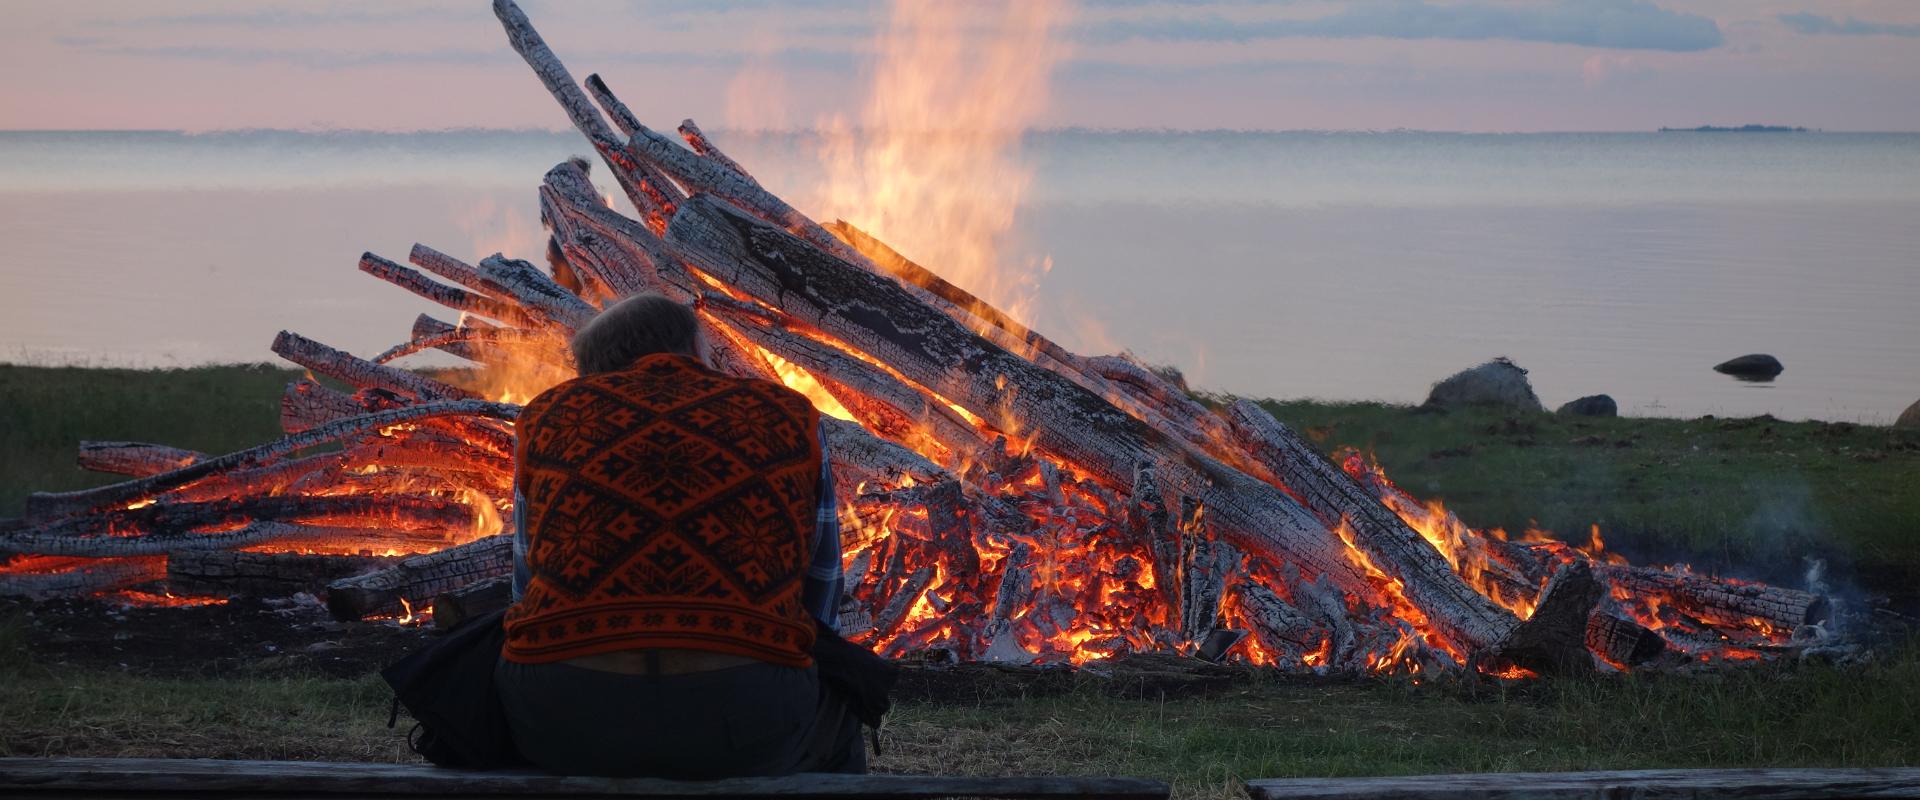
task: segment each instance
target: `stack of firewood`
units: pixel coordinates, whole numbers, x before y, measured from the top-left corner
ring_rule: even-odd
[[[360,269],[460,313],[456,323],[422,315],[407,342],[367,360],[285,331],[273,351],[350,391],[302,378],[283,398],[284,440],[220,457],[128,442],[83,444],[82,464],[132,477],[121,484],[32,498],[27,516],[0,529],[0,593],[91,593],[162,579],[179,591],[322,590],[336,615],[355,619],[439,603],[444,618],[505,601],[515,406],[391,364],[396,358],[435,349],[544,387],[570,375],[565,338],[614,299],[655,291],[697,308],[719,369],[794,385],[830,412],[827,444],[842,497],[849,590],[842,617],[850,635],[889,655],[939,649],[962,659],[1075,661],[1143,651],[1195,652],[1301,669],[1522,672],[1634,667],[1669,654],[1773,653],[1827,613],[1824,599],[1804,592],[1615,564],[1559,543],[1509,543],[1432,514],[1363,463],[1336,464],[1251,402],[1209,409],[1181,387],[1128,358],[1075,355],[847,223],[818,224],[771,193],[687,120],[678,130],[686,146],[642,124],[596,75],[577,84],[511,0],[495,0],[509,39],[600,156],[639,218],[609,208],[579,159],[553,167],[539,189],[551,270],[494,254],[473,265],[420,245],[404,265],[367,253]]]

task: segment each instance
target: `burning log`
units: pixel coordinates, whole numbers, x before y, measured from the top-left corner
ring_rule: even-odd
[[[1501,651],[1491,654],[1504,657],[1522,666],[1544,671],[1566,674],[1591,671],[1592,657],[1585,642],[1590,616],[1605,591],[1586,562],[1575,562],[1562,568],[1549,580],[1531,617]]]
[[[513,419],[520,413],[518,406],[474,400],[428,403],[372,413],[336,421],[287,436],[277,441],[198,462],[181,468],[91,490],[84,490],[83,501],[69,503],[65,501],[81,493],[36,493],[30,499],[49,508],[56,507],[75,513],[144,501],[153,496],[217,474],[259,466],[301,449],[398,424],[452,416],[487,417]]]
[[[449,629],[458,627],[466,621],[506,608],[510,604],[512,583],[511,576],[500,576],[479,581],[436,595],[431,602],[432,619],[436,627]]]
[[[1626,669],[1653,661],[1667,650],[1666,641],[1657,633],[1617,613],[1599,610],[1590,617],[1585,637],[1586,644],[1595,654],[1609,664],[1621,669]]]
[[[247,529],[252,521],[309,522],[326,525],[366,527],[397,526],[413,530],[451,530],[471,527],[474,512],[462,503],[441,498],[398,495],[347,495],[319,497],[285,496],[247,497],[198,502],[157,502],[133,508],[30,525],[0,533],[0,552],[107,557],[132,554],[207,549],[199,537],[212,536],[223,546],[269,538],[277,534],[292,535],[298,531],[273,528]]]
[[[478,399],[475,394],[408,371],[366,361],[288,331],[282,331],[272,344],[272,350],[287,360],[355,386],[375,388],[413,397],[423,401],[461,399]]]
[[[371,571],[395,560],[390,557],[354,555],[307,554],[293,552],[201,551],[174,554],[166,560],[166,577],[170,590],[202,595],[241,595],[261,597],[282,597],[308,591],[334,580]]]
[[[166,558],[146,557],[138,558],[87,560],[44,558],[27,563],[6,563],[7,570],[0,573],[0,596],[32,598],[43,598],[82,595],[114,590],[164,578],[166,574]]]
[[[208,459],[206,454],[184,449],[149,443],[106,441],[84,441],[79,444],[77,462],[82,469],[97,472],[143,477],[190,465]]]
[[[417,606],[423,608],[435,596],[467,586],[481,580],[508,575],[512,569],[512,544],[510,535],[495,535],[433,553],[405,558],[389,568],[328,583],[327,606],[333,617],[340,620],[359,620],[371,615],[400,613],[406,608]]]
[[[282,397],[280,420],[282,430],[289,434],[297,434],[335,421],[365,414],[372,410],[351,395],[326,387],[306,376],[289,383]]]
[[[1139,460],[1151,460],[1161,475],[1206,506],[1222,532],[1244,548],[1267,552],[1314,575],[1328,574],[1346,591],[1372,595],[1363,570],[1349,559],[1347,546],[1294,500],[1272,486],[1176,442],[1069,381],[998,348],[943,316],[931,313],[898,286],[849,265],[751,217],[697,194],[684,203],[668,231],[668,239],[704,256],[703,271],[764,302],[778,302],[786,312],[881,359],[916,382],[981,415],[994,415],[996,407],[1033,426],[1036,445],[1115,486],[1125,485]],[[1364,537],[1363,546],[1388,575],[1406,585],[1408,597],[1464,649],[1497,651],[1521,624],[1518,619],[1469,587],[1425,540],[1401,524]],[[997,388],[1002,381],[1022,387],[1009,398]]]
[[[1273,590],[1258,582],[1242,580],[1236,587],[1236,601],[1244,613],[1251,635],[1260,647],[1285,662],[1302,665],[1306,656],[1317,651],[1329,638],[1330,632],[1327,627],[1280,598]]]
[[[1632,595],[1662,598],[1685,609],[1686,613],[1710,624],[1737,627],[1749,627],[1762,624],[1788,633],[1799,626],[1825,621],[1831,606],[1823,595],[1775,586],[1695,575],[1690,572],[1659,568],[1606,565],[1599,568],[1599,574],[1616,588]]]

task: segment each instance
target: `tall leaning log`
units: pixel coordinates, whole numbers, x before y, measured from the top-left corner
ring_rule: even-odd
[[[931,309],[893,281],[853,265],[709,196],[696,195],[680,206],[666,238],[700,259],[699,268],[729,285],[857,347],[984,419],[1017,419],[1034,431],[1036,446],[1088,470],[1098,480],[1118,490],[1130,486],[1138,463],[1152,463],[1163,482],[1206,505],[1219,531],[1244,549],[1272,552],[1311,575],[1328,574],[1342,589],[1366,598],[1374,594],[1362,569],[1347,558],[1345,544],[1300,504],[1275,487],[1217,461],[1143,423],[1074,382],[994,345],[948,316]],[[1388,553],[1406,552],[1404,562],[1386,562],[1411,587],[1424,612],[1468,650],[1497,650],[1519,626],[1518,619],[1475,594],[1423,540],[1428,552],[1382,547]],[[1001,384],[1021,387],[1018,392],[1002,392]]]

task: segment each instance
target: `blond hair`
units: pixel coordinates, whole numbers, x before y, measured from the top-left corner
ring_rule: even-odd
[[[607,308],[581,328],[572,338],[571,346],[579,374],[584,376],[626,369],[641,357],[658,353],[675,353],[698,356],[699,338],[697,319],[690,308],[658,294],[649,293],[631,296]]]

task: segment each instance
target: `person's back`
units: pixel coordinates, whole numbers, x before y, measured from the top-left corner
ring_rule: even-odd
[[[658,297],[642,297],[612,308],[575,338],[582,374],[529,402],[518,422],[516,600],[506,618],[507,642],[499,672],[500,691],[521,753],[540,766],[562,773],[698,778],[860,768],[857,725],[823,700],[810,655],[817,619],[829,623],[838,592],[838,543],[816,412],[804,397],[778,384],[720,374],[703,363],[691,312]]]

